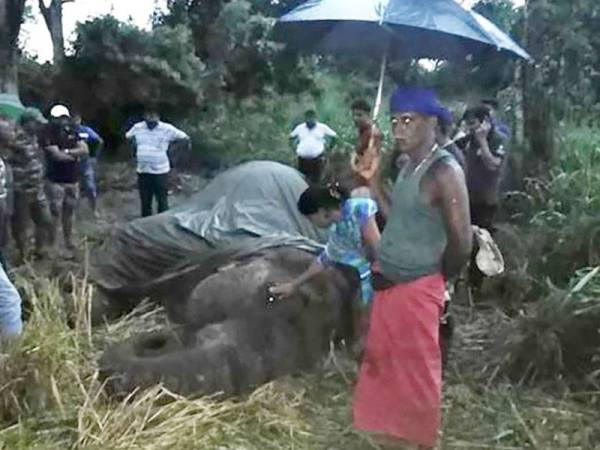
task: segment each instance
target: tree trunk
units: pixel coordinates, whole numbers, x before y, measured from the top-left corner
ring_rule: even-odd
[[[53,58],[55,64],[61,64],[64,59],[65,55],[62,8],[64,4],[75,0],[52,0],[48,6],[45,5],[44,0],[38,0],[39,7],[51,37],[53,49]]]
[[[547,173],[555,153],[555,125],[554,102],[546,87],[543,67],[547,41],[544,30],[545,25],[542,10],[544,6],[542,0],[526,0],[526,36],[527,48],[534,59],[533,63],[525,65],[523,72],[523,96],[524,132],[530,155],[529,162],[532,175],[542,176]]]
[[[19,56],[18,43],[18,37],[23,17],[25,0],[0,0],[0,95],[4,94],[15,98],[18,104],[18,81],[17,72]]]

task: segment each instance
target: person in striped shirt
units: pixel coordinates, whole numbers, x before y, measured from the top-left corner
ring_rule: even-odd
[[[168,152],[171,144],[178,141],[187,141],[189,146],[190,139],[188,135],[171,124],[161,121],[158,112],[151,110],[147,110],[144,115],[144,120],[136,124],[126,133],[126,137],[133,145],[137,163],[138,185],[140,196],[142,217],[153,215],[153,201],[156,197],[159,214],[168,209],[168,178],[171,167]]]

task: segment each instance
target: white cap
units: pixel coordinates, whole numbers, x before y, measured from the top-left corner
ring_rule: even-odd
[[[67,117],[71,117],[70,113],[68,109],[68,108],[63,105],[58,104],[58,105],[53,106],[51,110],[50,111],[50,116],[54,118],[58,118],[66,116]]]

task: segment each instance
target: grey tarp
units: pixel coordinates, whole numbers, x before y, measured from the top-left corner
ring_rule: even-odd
[[[191,270],[205,269],[207,275],[216,268],[234,258],[240,258],[270,248],[281,246],[293,246],[313,251],[319,248],[317,242],[322,242],[324,235],[297,210],[297,199],[308,186],[301,174],[292,168],[275,162],[257,161],[244,164],[220,174],[201,191],[184,204],[166,213],[134,221],[117,228],[107,243],[93,255],[90,270],[91,278],[108,293],[144,296],[152,294],[155,288]]]

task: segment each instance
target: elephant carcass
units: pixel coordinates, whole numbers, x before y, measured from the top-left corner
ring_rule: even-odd
[[[218,175],[203,189],[181,205],[161,214],[118,225],[103,246],[93,252],[90,264],[90,277],[102,292],[93,303],[94,318],[101,323],[105,317],[110,319],[128,311],[146,297],[166,303],[186,297],[201,279],[213,273],[215,269],[236,259],[254,254],[261,250],[288,246],[315,250],[326,237],[322,230],[317,229],[297,208],[297,200],[308,185],[301,174],[293,168],[272,161],[253,161],[236,167]]]
[[[184,394],[213,394],[218,392],[228,395],[240,393],[280,376],[308,369],[317,362],[328,348],[331,338],[350,338],[352,333],[352,305],[358,291],[358,279],[353,269],[333,269],[312,279],[293,297],[268,304],[267,287],[271,282],[290,279],[299,274],[314,260],[314,255],[291,248],[270,251],[256,258],[223,270],[202,281],[175,315],[169,314],[180,324],[173,330],[139,336],[107,349],[100,364],[110,390],[121,393],[162,382],[171,390]]]

